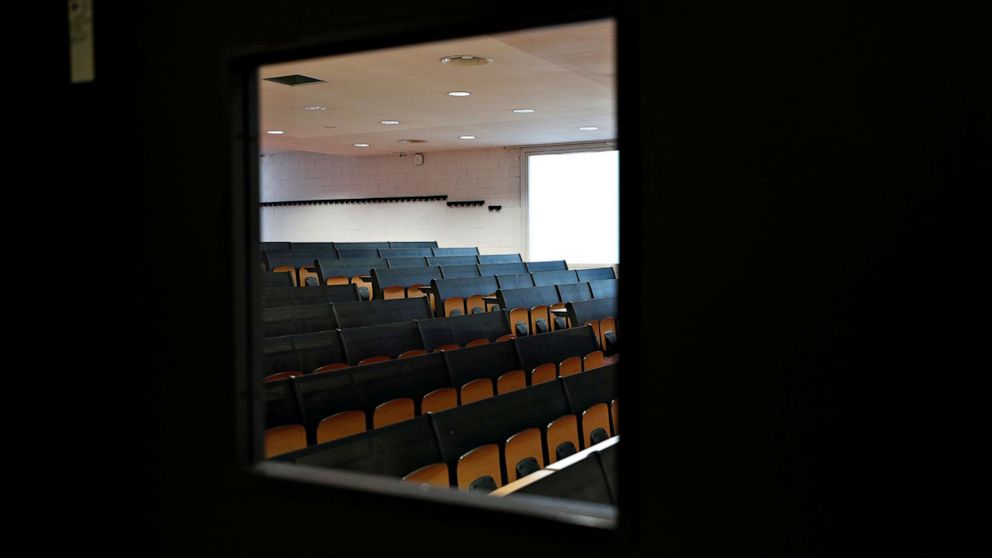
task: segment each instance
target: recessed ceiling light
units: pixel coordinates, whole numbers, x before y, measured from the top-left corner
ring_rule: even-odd
[[[353,145],[355,146],[353,147],[366,148],[370,146],[370,144],[364,143],[363,143],[357,143]]]
[[[526,108],[523,108],[519,109],[513,109],[513,111],[511,112],[518,113],[534,113],[535,109]]]
[[[492,63],[494,59],[472,55],[452,55],[441,58],[441,63],[454,66],[477,66],[486,65]]]
[[[464,97],[469,96],[472,94],[470,92],[464,91],[452,91],[447,93],[449,96],[458,97]]]
[[[458,137],[460,138],[458,139],[465,140],[472,140],[477,139],[477,137],[472,135],[463,135]]]
[[[581,131],[594,131],[599,130],[599,128],[594,126],[585,126],[577,128]]]
[[[276,135],[281,135],[285,134],[285,130],[267,130],[266,132],[267,134]]]
[[[426,140],[418,139],[401,139],[396,141],[398,141],[398,143],[407,143],[405,144],[414,143],[424,143],[428,142]]]
[[[309,105],[304,107],[304,110],[311,111],[325,111],[329,109],[325,106],[317,105]]]
[[[396,120],[382,120],[380,123],[384,125],[396,125],[400,124],[400,121]]]

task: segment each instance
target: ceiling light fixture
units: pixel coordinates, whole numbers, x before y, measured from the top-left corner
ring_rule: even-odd
[[[599,130],[599,128],[594,126],[585,126],[577,128],[581,131],[594,131]]]
[[[472,140],[477,139],[477,137],[473,135],[463,135],[458,137],[460,138],[458,139],[465,140]]]
[[[513,113],[523,114],[524,113],[534,113],[536,109],[525,108],[522,108],[518,109],[513,109]]]
[[[466,97],[471,95],[471,93],[467,91],[452,91],[447,93],[449,96],[458,97]]]
[[[325,106],[317,105],[308,105],[304,107],[303,106],[304,110],[311,111],[325,111],[329,109]]]
[[[355,146],[353,147],[366,148],[370,146],[370,144],[364,143],[363,143],[357,143],[353,145]]]
[[[440,59],[441,63],[448,65],[465,67],[487,65],[493,62],[493,59],[474,55],[451,55]]]
[[[380,123],[383,125],[396,125],[400,124],[400,121],[396,120],[382,120]]]
[[[272,135],[281,135],[285,134],[285,130],[267,130],[266,133]]]

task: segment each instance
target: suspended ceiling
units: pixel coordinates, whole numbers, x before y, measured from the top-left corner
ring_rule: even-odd
[[[612,19],[594,22],[455,40],[265,66],[260,69],[262,152],[296,150],[348,156],[615,140],[615,27]],[[443,56],[472,55],[494,59],[490,65],[460,67],[440,63]],[[264,78],[295,74],[317,78],[323,82],[291,86],[268,81]],[[469,97],[450,97],[449,91],[470,91]],[[422,139],[427,143],[410,144],[398,143],[403,139]],[[513,109],[535,109],[534,113],[516,114]],[[400,125],[382,125],[382,120],[399,120]],[[598,126],[596,131],[579,131],[579,127]],[[327,110],[306,110],[307,106],[325,106]],[[284,130],[283,135],[269,135],[268,130]],[[477,137],[473,140],[458,139],[465,134]],[[367,148],[354,147],[356,143],[370,144]]]

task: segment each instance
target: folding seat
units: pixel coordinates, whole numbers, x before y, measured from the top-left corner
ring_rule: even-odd
[[[298,272],[300,286],[318,286],[320,283],[318,274],[314,271],[301,266]]]
[[[486,444],[470,451],[460,457],[456,467],[456,475],[458,486],[460,490],[490,492],[502,485],[502,479],[499,454],[499,448],[497,444]]]
[[[285,371],[272,374],[268,375],[263,378],[263,382],[271,382],[280,380],[292,377],[298,377],[303,376],[303,372],[293,371]]]
[[[467,314],[472,314],[486,311],[486,305],[483,296],[495,296],[492,294],[487,295],[473,295],[468,297],[465,301],[465,306]]]
[[[516,336],[512,334],[506,334],[497,338],[494,342],[496,343],[510,341],[517,338],[516,337]]]
[[[346,276],[333,276],[325,278],[325,285],[347,285],[351,283],[351,280]]]
[[[434,390],[422,397],[421,404],[421,415],[430,412],[437,412],[458,406],[457,391],[453,388],[447,387]]]
[[[565,415],[549,423],[546,434],[549,464],[553,463],[577,452],[579,448],[579,440],[577,422],[575,415]]]
[[[460,404],[463,405],[474,402],[493,397],[493,392],[492,381],[488,378],[481,378],[470,381],[462,386],[460,392]]]
[[[305,428],[301,425],[297,424],[290,424],[267,429],[264,434],[265,458],[270,458],[275,456],[305,448],[307,445]]]
[[[558,373],[559,377],[564,377],[582,372],[582,359],[576,356],[567,358],[560,362],[558,366]]]
[[[529,309],[530,321],[530,330],[531,334],[535,334],[546,333],[551,331],[549,306],[545,305],[538,305]]]
[[[447,317],[455,315],[461,315],[465,313],[465,302],[463,298],[459,297],[452,297],[443,301],[443,306],[444,316]]]
[[[615,399],[610,402],[610,411],[612,422],[613,431],[614,435],[619,435],[620,431],[619,430],[618,404],[618,400]]]
[[[285,272],[289,273],[292,279],[293,286],[299,286],[297,271],[295,267],[287,265],[281,265],[272,269],[273,272]]]
[[[552,363],[544,363],[534,368],[531,373],[531,385],[537,385],[546,382],[554,381],[557,376],[557,371],[555,365]]]
[[[552,331],[562,329],[566,329],[568,326],[568,318],[563,316],[558,316],[551,311],[557,310],[566,310],[566,304],[560,302],[552,304],[548,307],[548,311],[551,329]]]
[[[491,342],[487,339],[481,338],[472,340],[465,344],[466,348],[489,344]]]
[[[529,314],[526,308],[516,308],[510,311],[509,319],[511,326],[511,334],[522,336],[528,335],[532,330],[529,325]]]
[[[382,403],[376,407],[373,414],[373,428],[379,428],[407,420],[415,418],[414,407],[414,401],[410,398],[398,398]]]
[[[609,409],[605,403],[598,403],[586,409],[582,414],[581,421],[582,440],[586,447],[592,446],[605,440],[610,437],[610,424]]]
[[[385,362],[391,360],[388,356],[372,356],[361,360],[356,364],[360,366],[363,365],[373,364],[381,362]]]
[[[402,480],[446,488],[450,487],[449,469],[446,463],[432,463],[416,470],[401,478]]]
[[[451,351],[456,350],[462,348],[456,344],[445,344],[439,346],[434,349],[434,352],[438,352]]]
[[[421,349],[411,349],[400,354],[397,358],[409,358],[428,354],[427,350]]]
[[[583,358],[583,370],[587,371],[602,367],[606,365],[604,358],[603,351],[593,351],[587,354]]]
[[[374,297],[372,283],[363,279],[360,275],[351,276],[350,282],[356,285],[362,295],[362,300],[372,300]]]
[[[504,452],[507,477],[508,482],[512,482],[542,468],[545,464],[541,433],[538,428],[529,428],[513,435],[506,440]]]
[[[321,420],[317,427],[316,437],[318,444],[346,437],[366,431],[366,416],[364,412],[360,410],[350,410],[337,413]]]
[[[514,370],[503,374],[497,378],[497,394],[503,394],[526,388],[526,376],[524,370]]]
[[[350,367],[350,365],[346,363],[335,363],[322,366],[314,370],[313,373],[316,374],[330,372]]]

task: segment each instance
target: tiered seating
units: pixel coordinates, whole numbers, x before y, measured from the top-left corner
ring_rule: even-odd
[[[263,288],[261,292],[262,307],[270,307],[304,305],[327,303],[351,302],[360,300],[356,284],[312,287],[303,289],[292,287],[279,287]]]
[[[617,298],[600,298],[576,302],[567,302],[566,308],[570,322],[576,324],[591,325],[597,333],[601,349],[607,354],[618,352],[617,337],[617,330],[615,317],[617,316]]]
[[[380,363],[342,369],[333,373],[302,375],[292,379],[267,383],[263,389],[268,428],[290,424],[303,424],[314,441],[319,420],[347,411],[359,411],[371,419],[376,407],[395,399],[411,399],[414,414],[425,413],[423,399],[430,394],[432,406],[439,403],[433,399],[451,402],[454,394],[460,395],[461,404],[521,389],[527,385],[523,370],[535,367],[538,360],[547,359],[546,363],[554,363],[571,356],[581,356],[595,350],[595,342],[589,328],[564,331],[531,338],[521,348],[516,340],[506,343],[492,343],[450,352],[436,352],[412,358],[391,360]],[[516,375],[518,383],[514,386],[508,375]],[[536,348],[537,342],[546,346],[542,351]],[[526,355],[527,360],[522,360],[519,355]]]
[[[585,402],[605,403],[616,399],[616,368],[610,367],[592,372],[569,377],[439,412],[420,416],[381,428],[353,435],[280,456],[277,460],[418,480],[426,478],[428,483],[443,486],[456,486],[463,489],[489,491],[560,459],[550,460],[549,455],[557,455],[556,431],[553,427],[549,436],[548,426],[554,423],[569,424],[569,416],[581,426]],[[572,443],[579,451],[589,446],[583,441],[589,437],[577,429]],[[439,482],[445,470],[448,474],[448,483]]]

